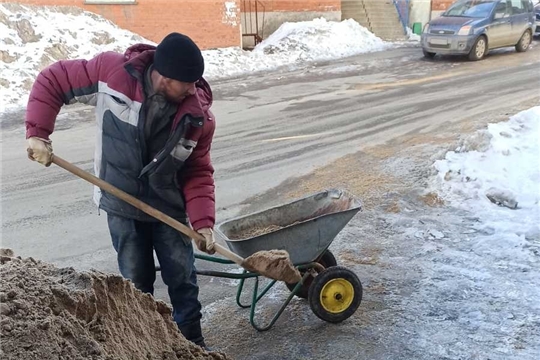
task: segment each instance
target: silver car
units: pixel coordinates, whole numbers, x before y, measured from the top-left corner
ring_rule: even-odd
[[[535,9],[536,21],[536,30],[535,35],[540,35],[540,2],[536,4],[534,8]]]
[[[531,0],[458,0],[445,12],[439,17],[429,22],[425,27],[421,37],[423,52],[425,57],[432,58],[437,54],[468,55],[471,60],[479,60],[486,56],[489,50],[502,47],[514,46],[518,52],[528,51],[536,26],[534,8]]]

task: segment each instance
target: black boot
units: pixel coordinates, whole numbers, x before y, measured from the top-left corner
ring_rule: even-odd
[[[187,340],[199,346],[207,351],[212,351],[206,345],[203,338],[202,333],[201,327],[200,320],[197,320],[191,323],[182,325],[182,326],[178,325],[181,332]]]

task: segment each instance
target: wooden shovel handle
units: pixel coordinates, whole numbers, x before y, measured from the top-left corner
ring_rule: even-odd
[[[198,233],[189,227],[158,210],[119,189],[99,178],[85,171],[56,155],[53,155],[52,162],[62,168],[81,178],[124,201],[152,216],[158,220],[168,225],[193,239],[204,241],[204,236]],[[227,249],[219,244],[215,243],[214,247],[217,252],[222,255],[240,265],[241,265],[244,259],[238,255]]]

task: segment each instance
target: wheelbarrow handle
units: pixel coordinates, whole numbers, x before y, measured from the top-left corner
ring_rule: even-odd
[[[53,155],[52,162],[58,166],[81,178],[124,201],[141,210],[189,237],[198,240],[205,241],[204,236],[178,221],[121,190],[99,178],[85,171],[56,155]],[[213,248],[220,254],[240,265],[244,260],[243,258],[219,244],[215,243]]]

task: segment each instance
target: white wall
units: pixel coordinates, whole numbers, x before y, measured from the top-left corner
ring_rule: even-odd
[[[410,7],[409,26],[412,28],[413,23],[418,22],[422,23],[422,28],[431,18],[431,0],[410,0]]]

